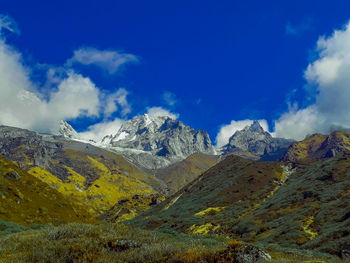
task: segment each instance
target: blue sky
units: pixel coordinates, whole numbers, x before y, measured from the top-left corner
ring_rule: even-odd
[[[112,121],[116,118],[124,120],[145,112],[152,107],[161,107],[179,115],[180,120],[194,128],[207,130],[214,141],[221,127],[233,121],[263,119],[267,121],[270,131],[274,130],[275,121],[288,112],[304,109],[315,103],[322,83],[310,84],[312,77],[306,80],[304,76],[308,66],[321,57],[317,48],[319,38],[324,35],[330,39],[335,29],[343,29],[350,18],[350,1],[332,1],[241,1],[55,1],[11,1],[2,1],[0,13],[10,17],[18,26],[20,34],[15,34],[3,29],[2,37],[9,46],[21,54],[21,62],[29,71],[30,82],[35,84],[36,93],[43,97],[50,92],[61,79],[48,84],[47,71],[53,67],[58,75],[68,67],[78,74],[89,79],[104,95],[103,103],[108,103],[106,97],[125,92],[124,101],[115,102],[116,109],[107,114],[92,112],[84,116],[73,114],[69,121],[78,131],[83,131],[93,124]],[[88,61],[97,51],[116,52],[120,56],[116,60],[125,59],[120,65],[98,59],[100,63]],[[343,119],[335,121],[334,125],[350,126],[346,115]],[[298,133],[297,139],[314,130],[308,128]],[[84,51],[83,58],[73,57],[77,50]],[[326,132],[325,127],[321,125],[314,131]],[[293,137],[290,133],[281,131],[278,135]],[[110,57],[104,52],[101,57]],[[288,125],[282,128],[288,130]]]

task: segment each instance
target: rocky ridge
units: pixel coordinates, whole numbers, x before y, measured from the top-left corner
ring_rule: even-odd
[[[230,154],[234,154],[245,158],[259,160],[257,159],[268,160],[275,160],[279,158],[284,151],[286,151],[289,146],[294,140],[290,140],[282,138],[274,138],[269,132],[265,131],[261,126],[258,121],[254,121],[250,126],[246,126],[243,130],[236,131],[230,138],[228,144],[227,144],[221,148],[221,152],[224,157]]]
[[[137,117],[124,123],[114,136],[108,135],[101,142],[105,147],[122,155],[135,164],[146,169],[154,169],[163,168],[173,163],[181,161],[190,155],[198,152],[212,155],[217,153],[207,133],[203,130],[196,130],[182,123],[181,121],[172,119],[166,116],[152,116],[145,114]]]

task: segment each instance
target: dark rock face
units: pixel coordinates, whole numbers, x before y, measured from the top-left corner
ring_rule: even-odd
[[[274,160],[278,159],[282,154],[283,152],[287,150],[289,146],[294,140],[290,140],[281,138],[275,138],[271,136],[271,134],[263,130],[258,121],[254,121],[252,125],[246,127],[242,130],[238,131],[233,135],[231,137],[228,144],[222,147],[222,154],[224,155],[235,154],[243,157],[243,153],[248,153],[252,154],[251,159]]]
[[[6,177],[10,179],[16,180],[20,180],[21,176],[14,170],[12,171],[11,171],[5,174],[5,178]]]
[[[35,132],[23,129],[5,126],[0,126],[0,155],[1,155],[10,160],[15,162],[21,166],[25,163],[32,165],[41,166],[46,166],[49,164],[48,161],[53,155],[62,150],[62,144],[56,141],[52,140],[52,138],[44,135],[40,135]]]

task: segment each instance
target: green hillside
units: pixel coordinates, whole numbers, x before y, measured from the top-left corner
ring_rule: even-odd
[[[341,256],[343,250],[347,250],[350,243],[350,218],[348,209],[350,205],[350,155],[344,155],[329,159],[317,161],[309,165],[301,164],[293,167],[285,163],[271,162],[257,162],[240,158],[236,156],[230,156],[203,174],[190,184],[158,206],[146,212],[141,216],[135,219],[132,223],[150,229],[171,230],[195,234],[204,234],[213,233],[277,249],[285,249],[312,250]]]

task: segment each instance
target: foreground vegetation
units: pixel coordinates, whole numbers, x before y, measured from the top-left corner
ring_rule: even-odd
[[[190,263],[199,262],[239,262],[234,259],[236,252],[242,247],[242,243],[213,236],[189,235],[175,233],[164,233],[153,231],[149,231],[132,228],[123,224],[107,224],[93,225],[72,223],[67,225],[44,227],[38,229],[18,228],[18,233],[3,233],[0,237],[0,262],[124,262],[147,262],[151,263],[164,262]],[[338,262],[329,258],[304,256],[293,253],[271,253],[272,257],[271,262],[318,262]]]

